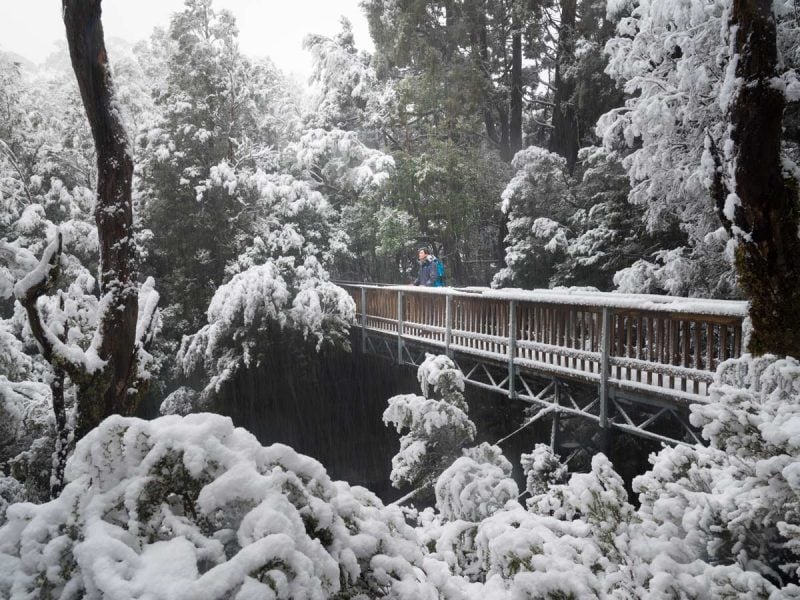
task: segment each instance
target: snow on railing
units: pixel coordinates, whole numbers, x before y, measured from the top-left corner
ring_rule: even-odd
[[[695,400],[705,397],[719,362],[742,354],[742,324],[747,312],[746,302],[566,290],[493,290],[486,288],[432,288],[341,283],[354,299],[363,336],[373,331],[397,336],[398,357],[404,341],[415,341],[443,349],[445,353],[462,352],[508,363],[512,389],[514,373],[520,368],[596,383],[601,386],[601,394],[607,394],[609,387]]]

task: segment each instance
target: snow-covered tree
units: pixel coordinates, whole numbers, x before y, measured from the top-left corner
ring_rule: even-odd
[[[392,459],[391,481],[394,486],[408,485],[416,488],[419,493],[436,481],[440,474],[460,456],[463,447],[475,439],[476,427],[469,419],[463,393],[464,386],[463,375],[450,358],[440,355],[427,354],[426,359],[419,367],[417,376],[420,383],[423,395],[405,394],[391,397],[383,416],[384,424],[393,424],[398,433],[408,430],[400,437],[400,450]]]
[[[380,122],[381,93],[369,54],[356,49],[350,21],[343,17],[341,21],[341,30],[332,38],[313,34],[306,37],[302,45],[312,56],[312,74],[310,82],[312,86],[311,112],[308,116],[310,126],[328,129],[340,129],[349,131],[362,130],[366,127],[374,129]]]
[[[154,88],[154,103],[159,115],[155,123],[137,137],[137,200],[146,234],[147,265],[161,284],[164,295],[165,336],[173,342],[203,326],[203,313],[215,289],[225,278],[225,267],[243,251],[242,239],[255,236],[248,226],[254,214],[246,199],[224,188],[205,184],[214,167],[253,171],[274,168],[278,129],[271,100],[280,97],[281,78],[274,66],[267,63],[252,63],[239,52],[235,19],[228,10],[215,11],[210,0],[186,0],[184,9],[172,16],[167,36],[155,35],[148,50],[152,60],[161,62],[165,72],[163,85]]]
[[[133,167],[125,130],[115,103],[114,90],[105,50],[99,3],[90,7],[78,2],[65,2],[63,13],[73,68],[91,129],[97,156],[97,199],[95,209],[100,256],[99,273],[100,300],[96,312],[96,326],[89,348],[83,348],[68,337],[66,331],[60,336],[45,319],[38,301],[53,287],[60,269],[64,235],[59,231],[45,249],[37,266],[14,285],[15,297],[25,310],[30,330],[43,356],[55,370],[68,376],[77,389],[77,411],[76,434],[80,437],[110,413],[133,413],[149,378],[146,345],[155,323],[157,295],[150,281],[140,287],[137,280],[136,247],[133,239],[131,189]],[[84,37],[85,29],[92,32],[88,38]]]
[[[655,231],[677,220],[686,236],[686,242],[668,247],[658,258],[636,266],[636,271],[626,275],[628,290],[638,281],[647,287],[654,278],[664,281],[672,277],[674,288],[679,292],[717,297],[735,295],[737,291],[733,281],[732,252],[725,252],[729,236],[722,228],[710,194],[715,162],[706,152],[707,140],[721,148],[727,138],[727,106],[733,87],[733,77],[725,79],[732,62],[728,20],[732,4],[729,0],[676,2],[642,0],[634,3],[619,2],[609,3],[609,14],[619,20],[617,34],[606,46],[609,57],[608,73],[623,85],[628,97],[624,106],[610,111],[599,120],[598,130],[607,149],[620,153],[631,181],[630,202],[644,207],[648,230]],[[797,47],[798,32],[790,3],[777,1],[777,45],[786,50],[784,69],[789,73],[798,65],[796,52],[788,49]]]
[[[510,500],[515,500],[518,494],[517,485],[511,477],[512,465],[503,455],[499,447],[484,443],[478,446],[464,450],[463,455],[455,460],[437,479],[435,487],[436,507],[442,519],[449,521],[461,520],[475,522],[480,522],[500,509]]]
[[[725,127],[719,102],[725,66],[728,60],[728,47],[721,34],[727,2],[707,2],[701,0],[684,3],[662,3],[648,0],[635,3],[632,13],[619,19],[618,36],[605,45],[609,56],[608,73],[623,85],[628,97],[624,106],[604,114],[597,124],[607,150],[620,152],[631,181],[630,202],[643,208],[648,230],[655,231],[677,219],[687,236],[684,251],[662,255],[660,261],[651,261],[655,269],[662,268],[685,279],[693,277],[695,270],[710,282],[710,288],[697,290],[704,295],[729,295],[733,290],[730,283],[732,268],[712,236],[720,226],[709,198],[708,177],[702,159],[705,135],[720,139]],[[684,260],[680,267],[670,268],[670,262]]]
[[[214,393],[241,368],[259,365],[270,348],[283,336],[299,346],[295,351],[320,348],[324,344],[347,347],[349,343],[349,328],[355,319],[355,304],[348,293],[328,280],[328,274],[313,255],[300,262],[288,256],[280,259],[271,259],[238,273],[227,283],[218,288],[208,308],[208,323],[196,333],[184,338],[177,357],[178,364],[187,375],[199,374],[208,382],[197,401],[202,406],[207,406]]]
[[[519,152],[511,163],[517,172],[504,191],[502,209],[509,216],[505,266],[494,278],[493,284],[528,288],[561,285],[593,286],[605,290],[612,289],[614,278],[640,256],[652,256],[660,241],[647,233],[642,221],[642,210],[628,203],[628,187],[627,177],[618,161],[601,148],[590,147],[580,150],[574,172],[570,176],[566,159],[542,148],[531,146]]]
[[[145,386],[152,360],[144,347],[157,322],[152,282],[139,289],[131,254],[135,249],[126,242],[119,247],[115,235],[129,231],[130,203],[121,184],[118,198],[109,199],[109,164],[124,166],[115,156],[109,163],[107,147],[98,154],[103,166],[100,201],[89,187],[99,178],[92,133],[69,59],[49,62],[47,70],[35,72],[1,58],[4,110],[0,119],[0,201],[3,207],[0,223],[0,328],[3,344],[0,375],[6,382],[3,409],[15,415],[26,424],[0,452],[0,465],[24,483],[24,497],[34,501],[58,492],[75,425],[84,433],[98,412],[125,410],[138,397],[132,391]],[[122,210],[113,211],[121,223],[109,223],[108,214],[100,210],[98,227],[93,212],[111,202],[120,202]],[[91,125],[102,119],[92,103],[98,98],[87,96]],[[122,328],[115,322],[119,315],[133,312],[133,322]],[[123,397],[113,401],[111,387],[122,385]],[[107,82],[94,81],[94,90],[101,96]],[[127,107],[117,104],[115,115],[128,114]],[[112,366],[118,362],[125,374],[112,374]],[[107,310],[109,305],[128,306],[125,311]],[[125,331],[138,341],[127,347]],[[43,404],[53,406],[49,412],[40,410]],[[132,356],[136,366],[125,368]],[[76,404],[81,410],[75,423]],[[28,447],[21,452],[20,439]],[[125,97],[133,103],[134,93]],[[110,328],[116,335],[105,335]]]

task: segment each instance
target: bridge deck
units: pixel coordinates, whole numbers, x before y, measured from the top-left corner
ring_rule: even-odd
[[[399,349],[403,343],[413,342],[451,354],[455,352],[473,355],[510,367],[510,395],[514,395],[514,373],[528,372],[599,384],[602,394],[625,392],[677,402],[703,402],[707,397],[709,384],[719,363],[742,353],[742,323],[747,311],[746,302],[576,291],[538,290],[492,290],[485,288],[431,288],[340,284],[355,299],[359,324],[363,333],[372,332],[397,337]]]

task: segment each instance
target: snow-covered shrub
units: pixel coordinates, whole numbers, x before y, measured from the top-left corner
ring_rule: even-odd
[[[568,474],[567,466],[563,464],[549,446],[544,444],[536,444],[531,454],[522,454],[520,460],[526,479],[526,491],[531,496],[530,501],[537,496],[547,493],[552,486],[565,483]]]
[[[481,521],[504,508],[509,501],[516,500],[518,493],[517,485],[511,477],[511,465],[498,447],[484,443],[476,447],[464,450],[464,455],[453,462],[437,479],[435,491],[437,515],[423,537],[435,546],[436,556],[445,562],[455,574],[465,576],[474,581],[481,578],[481,566],[476,553],[476,537]]]
[[[293,257],[275,260],[269,259],[263,264],[251,267],[235,276],[216,291],[207,311],[208,324],[193,335],[184,338],[178,357],[178,362],[187,374],[196,371],[204,372],[211,379],[202,394],[204,400],[239,369],[259,362],[265,350],[278,334],[286,332],[318,349],[324,344],[347,346],[349,329],[355,318],[355,305],[351,297],[343,290],[329,281],[327,273],[312,255],[301,264],[296,264]]]
[[[800,439],[797,425],[800,420],[800,363],[793,358],[757,357],[746,356],[722,363],[710,391],[711,402],[693,407],[691,419],[694,426],[703,427],[703,436],[711,442],[709,447],[686,447],[666,448],[653,458],[653,469],[633,482],[641,502],[640,515],[653,530],[647,535],[659,540],[662,553],[686,570],[692,560],[721,567],[759,589],[770,587],[762,577],[779,586],[797,582],[800,526]]]
[[[26,496],[24,487],[16,478],[0,475],[0,523],[5,523],[6,508],[11,504],[24,501]]]
[[[486,582],[484,591],[495,590],[498,598],[589,598],[602,596],[603,576],[613,565],[590,537],[587,525],[581,521],[566,521],[529,512],[516,502],[480,523],[476,539],[476,549],[480,578]]]
[[[159,408],[159,413],[161,416],[172,415],[177,415],[184,416],[193,412],[197,412],[199,407],[199,396],[195,389],[185,386],[181,386],[169,394],[162,402]]]
[[[30,381],[15,383],[0,374],[0,476],[5,472],[10,475],[4,488],[17,490],[27,500],[39,500],[47,498],[50,492],[51,460],[55,443],[55,430],[49,385]],[[25,487],[20,488],[11,482],[12,477]]]
[[[629,503],[622,478],[616,473],[607,457],[601,453],[592,458],[590,473],[574,473],[567,483],[551,487],[546,493],[531,498],[529,502],[531,509],[542,514],[549,514],[564,520],[578,520],[586,524],[594,541],[607,557],[618,561],[625,552],[625,547],[620,548],[617,544],[627,536],[628,525],[636,521],[635,511]]]
[[[461,449],[475,438],[476,429],[466,412],[467,406],[463,396],[463,376],[452,361],[447,356],[427,354],[426,359],[418,368],[418,378],[424,395],[405,394],[392,397],[383,415],[384,424],[394,424],[398,433],[408,430],[400,439],[400,450],[393,458],[390,478],[395,488],[405,484],[416,486],[431,484],[461,453]],[[429,397],[434,394],[442,398]]]
[[[465,450],[463,456],[455,460],[438,478],[435,486],[436,506],[443,519],[479,522],[503,507],[508,500],[516,499],[519,492],[516,484],[511,477],[512,465],[503,455],[499,447],[484,443],[476,447]]]
[[[451,359],[445,355],[426,354],[426,359],[418,369],[417,376],[423,395],[427,398],[434,394],[438,394],[445,401],[465,411],[467,407],[463,394],[464,390],[464,376]]]
[[[268,598],[394,598],[398,599],[437,598],[433,586],[424,580],[422,548],[399,508],[386,507],[367,490],[330,480],[321,464],[282,445],[262,447],[253,436],[219,415],[167,416],[148,422],[132,418],[110,417],[79,442],[66,470],[68,483],[60,497],[44,505],[16,504],[7,507],[8,522],[0,530],[0,597],[12,599],[47,598],[205,600]]]

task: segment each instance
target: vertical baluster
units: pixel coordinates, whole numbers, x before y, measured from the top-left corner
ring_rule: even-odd
[[[445,352],[447,356],[452,357],[451,345],[452,329],[452,296],[450,292],[448,292],[445,301],[445,329],[444,338]]]
[[[361,337],[362,353],[366,353],[367,345],[366,341],[367,321],[366,298],[366,288],[363,286],[360,287],[361,311]]]
[[[397,296],[397,344],[398,364],[403,364],[403,346],[404,348],[403,334],[404,330],[403,325],[404,316],[403,311],[403,300],[404,294],[402,291],[398,291]]]
[[[631,359],[632,355],[633,335],[633,318],[630,314],[625,317],[626,325],[626,349],[625,356]],[[626,370],[626,379],[630,381],[632,378],[632,373],[631,368],[629,365]]]
[[[535,306],[528,304],[526,310],[528,331],[527,329],[527,341],[533,341],[533,311],[535,310]],[[533,355],[533,351],[529,348],[527,351],[527,357],[532,359]]]
[[[576,347],[575,333],[575,321],[576,311],[575,307],[570,307],[568,315],[567,334],[567,347],[573,349]],[[573,354],[573,357],[567,359],[567,366],[575,370],[577,367],[576,361]]]
[[[674,366],[678,365],[679,353],[679,333],[678,329],[679,321],[671,318],[669,320],[670,338],[670,352],[669,363]],[[675,379],[674,375],[670,375],[669,382],[670,380],[670,389],[675,389]]]
[[[580,310],[579,335],[580,350],[584,351],[586,350],[586,336],[587,330],[586,317],[587,313],[584,307]],[[580,370],[584,373],[586,369],[585,358],[582,356],[580,359]]]
[[[694,337],[693,360],[695,369],[699,370],[703,368],[702,359],[702,348],[701,341],[702,325],[699,320],[694,320],[692,324],[693,326]],[[693,383],[693,393],[699,393],[699,382],[696,378]]]
[[[687,319],[682,322],[682,366],[688,368],[690,365],[690,321]],[[687,391],[688,377],[684,376],[681,382],[681,391]]]
[[[517,300],[511,300],[510,303],[508,330],[509,334],[508,341],[508,374],[509,398],[515,399],[517,395],[515,381],[515,363],[516,353],[517,331],[516,314]]]
[[[706,349],[707,353],[706,360],[706,369],[712,372],[716,369],[714,358],[714,326],[711,321],[706,322],[707,336]]]
[[[727,360],[728,356],[728,328],[727,324],[720,324],[720,337],[719,352],[720,362]]]
[[[624,355],[625,336],[624,319],[623,315],[617,314],[615,317],[617,323],[616,346],[615,356],[623,357]],[[622,369],[618,364],[616,367],[616,375],[617,379],[622,379]]]
[[[636,334],[636,351],[635,356],[637,360],[642,360],[643,354],[642,347],[644,339],[643,323],[644,317],[640,312],[637,317]],[[637,367],[637,372],[636,381],[642,382],[643,376],[641,367]]]
[[[662,319],[658,316],[654,316],[655,324],[655,341],[656,345],[655,362],[662,363],[663,361],[663,349],[664,343],[663,324]],[[658,373],[656,379],[658,387],[663,387],[663,377],[662,373]]]
[[[608,429],[608,404],[609,390],[608,381],[612,324],[611,322],[612,316],[608,307],[603,307],[602,312],[602,337],[601,356],[599,370],[600,370],[599,417],[599,424],[602,430]]]
[[[472,300],[471,303],[472,322],[471,331],[478,334],[480,326],[479,304],[475,300]],[[474,336],[471,340],[470,346],[477,349],[477,340]]]

